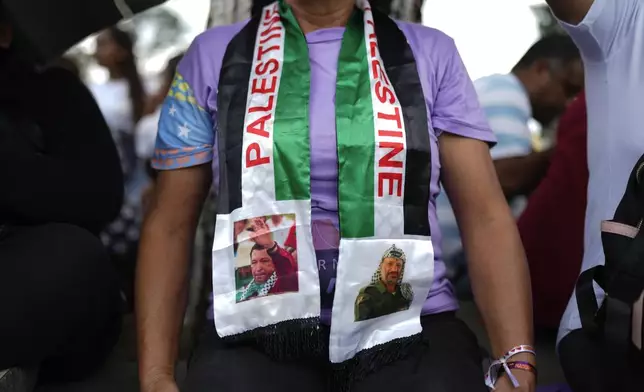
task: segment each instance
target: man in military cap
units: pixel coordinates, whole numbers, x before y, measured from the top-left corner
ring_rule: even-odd
[[[393,245],[383,254],[379,267],[372,277],[371,284],[361,289],[356,299],[355,308],[355,321],[361,321],[379,317],[408,309],[413,299],[413,292],[410,284],[406,283],[402,283],[406,258],[405,253],[394,245]]]

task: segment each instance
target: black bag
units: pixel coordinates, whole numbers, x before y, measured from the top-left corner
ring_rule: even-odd
[[[0,103],[0,155],[6,158],[11,156],[16,153],[31,154],[41,154],[44,150],[44,138],[41,128],[31,119],[21,111],[15,108],[6,106]],[[10,209],[10,206],[4,206],[0,205],[0,240],[9,234],[11,221],[2,212],[3,208]],[[0,158],[0,164],[7,165],[6,168],[12,169],[11,162],[5,162]],[[0,192],[9,192],[9,189],[4,189],[0,184]]]
[[[644,232],[641,228],[644,217],[644,154],[638,161],[631,173],[624,195],[617,208],[613,220],[602,222],[602,240],[605,257],[605,265],[597,266],[583,272],[578,279],[575,291],[583,330],[593,338],[600,341],[610,352],[621,357],[632,356],[644,361],[644,351],[641,344],[644,339],[644,329],[642,325],[642,314],[644,310],[644,303],[642,295],[644,290]],[[606,292],[605,299],[599,308],[593,287],[594,282]]]

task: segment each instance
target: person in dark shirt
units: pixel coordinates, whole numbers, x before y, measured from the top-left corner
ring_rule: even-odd
[[[116,342],[120,332],[122,302],[118,280],[97,234],[119,211],[123,195],[123,180],[117,153],[109,131],[98,108],[87,89],[76,76],[58,67],[47,67],[39,73],[34,66],[20,60],[11,48],[11,26],[3,21],[0,9],[0,161],[0,302],[0,369],[16,367],[39,367],[40,382],[61,382],[82,378],[101,365]]]
[[[556,330],[573,290],[581,267],[584,245],[583,241],[588,178],[587,157],[587,134],[586,101],[583,92],[570,105],[559,121],[556,146],[548,172],[542,181],[530,197],[526,208],[518,220],[518,226],[527,257],[530,270],[533,294],[534,320],[536,326]]]
[[[408,309],[413,299],[413,293],[409,284],[402,283],[404,271],[405,253],[394,245],[386,251],[382,258],[378,269],[372,278],[372,283],[361,289],[356,299],[355,306],[355,321],[361,321],[379,317]]]

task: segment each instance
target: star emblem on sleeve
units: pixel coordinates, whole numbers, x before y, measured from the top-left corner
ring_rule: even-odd
[[[174,116],[176,114],[177,110],[174,104],[172,104],[171,107],[170,107],[168,112],[170,116]]]
[[[190,129],[186,123],[183,124],[178,127],[179,131],[179,137],[184,138],[190,137],[189,136]]]

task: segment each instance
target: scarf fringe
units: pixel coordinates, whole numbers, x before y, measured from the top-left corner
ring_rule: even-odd
[[[318,316],[313,318],[299,319],[288,320],[272,325],[255,329],[236,335],[225,337],[222,339],[227,343],[236,344],[247,343],[250,341],[254,342],[258,348],[272,359],[276,361],[287,361],[298,360],[308,358],[318,358],[323,353],[324,347],[323,333],[320,327],[320,321]]]
[[[377,371],[384,366],[407,357],[413,347],[422,341],[422,334],[417,334],[411,336],[394,340],[371,348],[360,352],[356,356],[351,359],[341,363],[332,365],[332,373],[329,379],[330,384],[328,390],[335,392],[351,392],[353,384],[364,379],[368,375]]]

